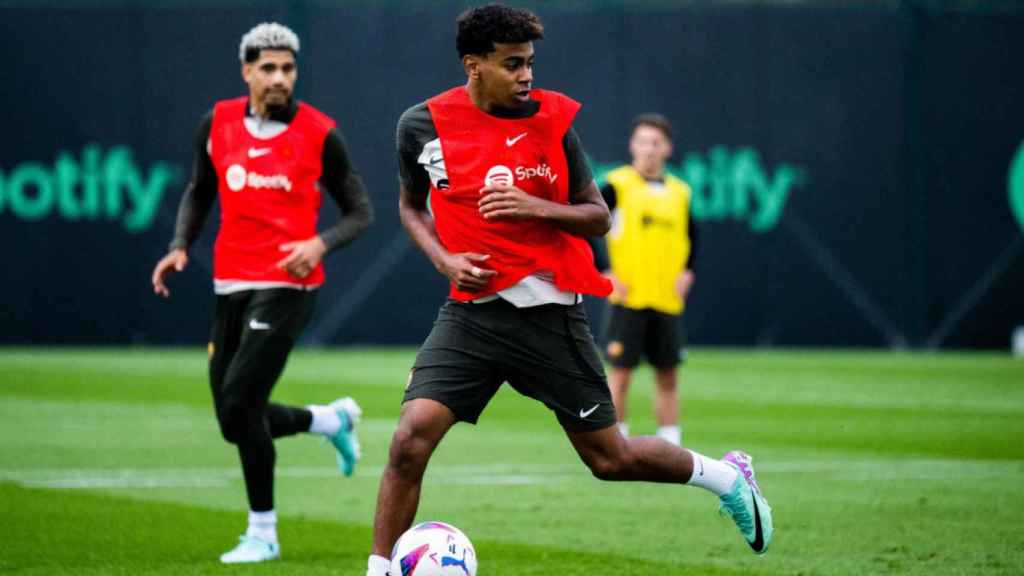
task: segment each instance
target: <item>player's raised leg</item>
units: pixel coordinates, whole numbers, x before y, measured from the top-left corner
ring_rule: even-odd
[[[643,481],[686,484],[706,489],[720,497],[720,511],[733,519],[747,542],[756,553],[764,554],[767,550],[773,534],[771,510],[756,484],[750,456],[738,451],[730,452],[721,460],[711,459],[695,451],[680,447],[655,436],[623,438],[613,426],[593,431],[567,431],[567,435],[580,456],[598,479],[613,481]]]
[[[440,441],[456,420],[455,414],[441,402],[423,398],[406,401],[403,405],[400,419],[389,449],[389,457],[381,478],[374,524],[374,536],[373,551],[368,561],[368,576],[387,576],[391,549],[402,533],[410,527],[415,516],[418,506],[423,475],[430,457]]]

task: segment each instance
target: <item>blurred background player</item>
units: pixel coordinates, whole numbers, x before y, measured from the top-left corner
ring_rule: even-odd
[[[248,527],[239,544],[220,558],[223,563],[258,562],[279,557],[273,494],[275,438],[307,432],[326,436],[336,448],[342,473],[351,476],[359,450],[353,427],[361,413],[353,399],[344,397],[326,406],[293,407],[268,402],[296,339],[311,318],[315,291],[325,280],[321,257],[351,241],[372,222],[372,207],[358,173],[350,163],[343,140],[332,119],[312,107],[293,98],[299,40],[291,30],[277,23],[259,24],[242,37],[239,55],[249,96],[217,102],[201,123],[196,141],[194,175],[181,200],[175,233],[169,252],[156,266],[151,277],[155,293],[169,297],[165,276],[186,269],[188,252],[219,193],[222,219],[214,250],[214,287],[216,295],[216,314],[209,349],[209,378],[218,420],[224,439],[238,447],[250,508]],[[336,225],[317,234],[316,226],[323,188],[340,206],[342,217]]]
[[[627,420],[628,392],[633,371],[643,355],[654,369],[656,379],[654,406],[658,436],[677,445],[681,443],[677,373],[684,341],[681,318],[687,295],[695,280],[693,271],[698,245],[698,231],[690,214],[691,191],[687,184],[666,171],[666,163],[673,151],[672,129],[668,119],[659,114],[643,114],[634,119],[629,144],[632,162],[608,173],[601,193],[613,216],[612,228],[606,237],[607,251],[598,238],[593,243],[598,267],[604,270],[614,285],[605,326],[606,355],[610,364],[609,385],[615,402],[619,429],[625,436],[630,432]]]
[[[367,576],[406,574],[410,566],[390,566],[388,555],[401,534],[410,527],[418,508],[424,472],[434,451],[449,429],[459,421],[475,423],[494,394],[506,381],[520,393],[544,403],[554,414],[581,459],[598,479],[691,484],[719,495],[722,509],[733,518],[753,551],[764,554],[772,537],[771,511],[754,482],[749,456],[734,451],[717,461],[654,437],[625,438],[617,431],[614,405],[579,294],[608,295],[612,284],[597,271],[585,238],[606,233],[611,220],[572,126],[580,104],[557,92],[533,89],[534,41],[544,37],[540,19],[528,11],[492,4],[465,11],[457,20],[456,48],[468,80],[409,109],[400,117],[397,132],[400,172],[400,219],[415,244],[450,282],[449,300],[442,306],[432,331],[418,351],[378,492],[372,553],[368,559]]]

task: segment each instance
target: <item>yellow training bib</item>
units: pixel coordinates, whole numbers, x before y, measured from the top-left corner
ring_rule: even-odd
[[[682,312],[684,303],[676,288],[676,280],[683,271],[690,252],[688,222],[691,191],[687,184],[674,176],[666,174],[664,184],[647,182],[632,166],[623,166],[609,173],[606,180],[616,189],[616,207],[613,214],[613,226],[607,237],[607,241],[612,272],[628,289],[624,301],[614,294],[609,298],[612,302],[634,309],[652,308],[664,313],[677,314]]]

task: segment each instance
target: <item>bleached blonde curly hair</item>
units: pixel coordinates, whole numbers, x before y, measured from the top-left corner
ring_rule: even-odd
[[[258,59],[260,50],[269,49],[289,50],[297,55],[300,49],[300,43],[298,37],[290,28],[275,22],[259,24],[243,35],[239,49],[239,57],[242,63],[252,62]]]

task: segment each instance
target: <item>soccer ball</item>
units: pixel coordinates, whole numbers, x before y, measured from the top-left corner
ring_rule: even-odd
[[[400,537],[392,551],[390,575],[395,576],[476,576],[477,558],[472,543],[460,530],[446,523],[432,521],[419,524],[411,528]]]

